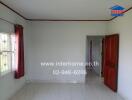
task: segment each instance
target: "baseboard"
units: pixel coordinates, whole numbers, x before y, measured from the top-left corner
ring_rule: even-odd
[[[85,80],[38,80],[30,79],[32,80],[28,80],[25,82],[30,83],[85,83]]]

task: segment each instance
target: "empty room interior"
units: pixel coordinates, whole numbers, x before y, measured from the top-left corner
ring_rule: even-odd
[[[0,100],[132,100],[132,78],[128,78],[132,76],[132,44],[132,0],[0,0]]]

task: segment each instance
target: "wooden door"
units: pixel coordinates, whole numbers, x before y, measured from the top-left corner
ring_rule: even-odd
[[[104,42],[104,47],[105,45],[104,50],[104,84],[114,91],[116,92],[117,91],[117,87],[118,73],[118,57],[119,41],[119,35],[117,34],[113,34],[115,35],[109,35],[105,37]]]

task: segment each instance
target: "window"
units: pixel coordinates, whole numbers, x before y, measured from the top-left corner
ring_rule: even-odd
[[[0,33],[0,74],[3,75],[11,71],[13,66],[15,66],[15,39],[13,35],[5,33]]]

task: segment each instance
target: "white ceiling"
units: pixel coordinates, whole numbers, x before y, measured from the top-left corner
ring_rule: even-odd
[[[115,5],[118,5],[123,6],[127,9],[131,7],[132,5],[132,0],[0,0],[1,1],[6,4],[10,7],[15,10],[21,14],[25,17],[29,19],[46,19],[63,20],[107,20],[111,18],[112,18],[110,14],[110,8]]]

